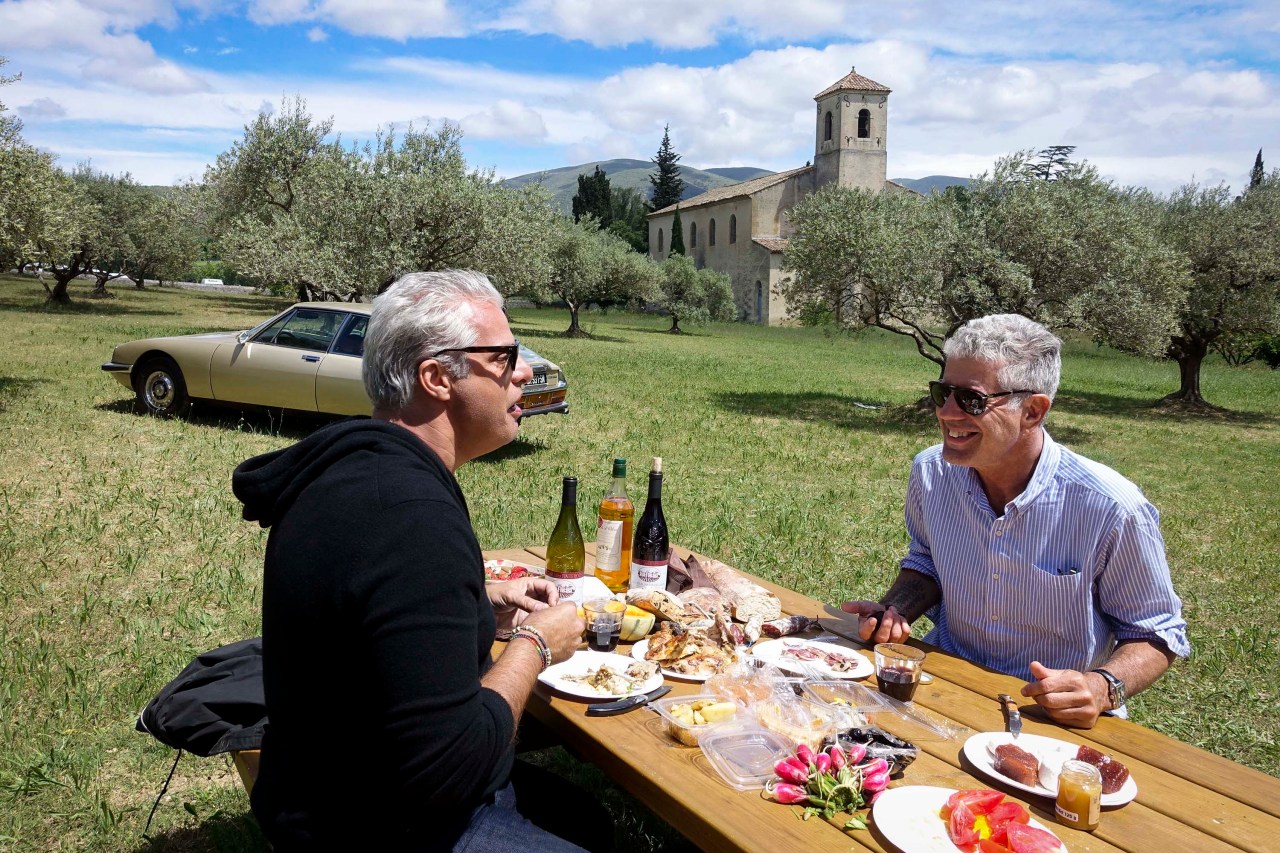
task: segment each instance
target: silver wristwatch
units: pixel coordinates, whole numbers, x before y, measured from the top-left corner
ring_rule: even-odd
[[[1123,681],[1107,670],[1099,668],[1091,671],[1098,673],[1104,678],[1108,685],[1108,691],[1109,699],[1112,709],[1117,709],[1124,705],[1126,701],[1125,685]]]

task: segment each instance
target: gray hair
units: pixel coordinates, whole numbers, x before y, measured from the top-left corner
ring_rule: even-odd
[[[436,272],[417,272],[404,275],[374,300],[365,338],[362,372],[363,383],[375,409],[401,410],[411,403],[420,363],[440,350],[474,345],[479,335],[474,322],[477,303],[489,303],[501,308],[504,299],[484,274],[467,270],[445,270]],[[470,368],[463,352],[440,355],[439,360],[454,378],[461,379],[468,375]]]
[[[955,331],[943,344],[945,358],[969,358],[998,364],[997,377],[1004,390],[1027,389],[1054,398],[1059,383],[1061,366],[1060,353],[1061,341],[1041,324],[1017,314],[998,314],[971,320]]]

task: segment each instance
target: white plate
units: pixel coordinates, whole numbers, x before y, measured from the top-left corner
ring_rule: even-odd
[[[1011,787],[1039,796],[1056,797],[1056,784],[1051,787],[1042,783],[1034,787],[1027,786],[1007,777],[995,770],[989,747],[1007,743],[1014,743],[1034,755],[1053,770],[1052,777],[1056,779],[1056,771],[1064,760],[1075,757],[1078,747],[1074,744],[1048,737],[1031,734],[1023,734],[1015,741],[1008,732],[988,732],[973,735],[967,739],[963,747],[963,752],[980,772]],[[1101,796],[1101,805],[1107,807],[1123,805],[1131,801],[1137,796],[1138,788],[1131,774],[1119,791]]]
[[[662,674],[670,678],[680,680],[699,683],[706,682],[712,674],[688,674],[675,671],[665,668],[661,668]],[[643,660],[648,648],[648,638],[635,642],[631,650],[631,656],[638,660]]]
[[[854,649],[837,643],[819,640],[797,640],[783,638],[758,642],[752,647],[751,654],[780,668],[795,673],[820,679],[854,679],[863,678],[874,673],[874,663]],[[842,672],[833,669],[822,659],[803,661],[782,655],[788,647],[807,646],[823,652],[833,651],[855,660],[857,665],[851,670]]]
[[[526,563],[506,559],[484,560],[484,567],[486,583],[497,583],[509,579],[498,576],[504,572],[508,573],[513,569],[518,567],[525,569],[525,575],[545,576],[545,568],[530,565]]]
[[[601,693],[582,683],[564,680],[563,675],[583,675],[606,664],[618,672],[624,672],[634,661],[630,658],[620,654],[585,651],[578,651],[568,660],[550,667],[538,676],[539,680],[548,686],[566,694],[590,700],[609,700],[652,691],[663,684],[662,672],[656,672],[650,678],[629,691],[622,693]]]
[[[940,811],[952,794],[956,793],[955,789],[930,786],[908,786],[885,790],[873,804],[872,813],[874,824],[888,841],[905,853],[954,853],[963,849],[951,842],[947,832],[947,822],[940,817]],[[1033,818],[1028,825],[1053,833],[1048,828]],[[1063,844],[1061,851],[1066,853],[1067,848]]]

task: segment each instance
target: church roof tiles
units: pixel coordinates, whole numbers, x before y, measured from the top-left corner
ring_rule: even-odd
[[[819,100],[839,91],[890,93],[892,90],[885,86],[856,73],[856,69],[851,69],[849,74],[815,96],[814,100]]]
[[[772,253],[780,253],[785,251],[789,243],[789,239],[776,237],[754,237],[753,242],[763,247]]]
[[[732,198],[749,195],[768,188],[814,168],[807,165],[806,166],[756,178],[708,191],[678,203],[650,213],[649,216],[672,213],[678,206],[682,211],[719,202]]]

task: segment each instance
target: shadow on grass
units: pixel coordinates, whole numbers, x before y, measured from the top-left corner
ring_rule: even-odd
[[[37,300],[23,299],[0,299],[0,312],[15,312],[31,314],[74,315],[149,317],[171,317],[180,315],[180,310],[157,310],[147,307],[122,304],[117,301],[78,299],[69,304],[50,303],[41,298]]]
[[[132,853],[215,853],[267,853],[271,850],[256,821],[249,812],[233,815],[217,812],[192,826],[173,829],[152,835],[134,847]]]
[[[527,327],[520,327],[512,326],[513,335],[527,344],[531,340],[561,341],[586,340],[597,342],[618,343],[626,343],[626,339],[588,333],[585,337],[575,338],[567,337],[563,334],[563,330],[555,331],[540,330]]]
[[[1054,407],[1063,413],[1116,416],[1134,419],[1158,419],[1166,421],[1216,422],[1238,425],[1272,425],[1278,422],[1274,415],[1259,412],[1235,411],[1212,407],[1202,409],[1167,403],[1160,400],[1078,390],[1060,390],[1055,398]]]
[[[844,429],[912,435],[924,434],[937,428],[932,413],[913,406],[891,406],[882,401],[857,401],[877,408],[860,408],[850,397],[820,392],[741,392],[716,394],[713,398],[717,405],[728,411],[763,417],[785,418],[798,421],[827,423]]]
[[[472,463],[487,464],[495,464],[511,459],[517,459],[535,454],[547,449],[546,443],[539,439],[529,440],[519,437],[513,441],[483,456],[474,459]]]
[[[667,335],[673,338],[711,337],[710,333],[690,331],[687,329],[681,329],[678,333],[672,334],[669,328],[624,327],[624,331],[638,332],[636,333]]]
[[[338,417],[291,410],[269,409],[242,409],[232,406],[223,407],[212,403],[196,402],[188,412],[180,418],[190,424],[202,427],[276,436],[293,440],[301,440],[320,428],[342,419]],[[135,399],[123,399],[96,405],[97,410],[146,418],[151,417]]]
[[[33,379],[5,376],[0,376],[0,412],[5,411],[5,403],[3,398],[11,398],[15,400],[24,396],[37,386],[45,384],[44,380]]]

